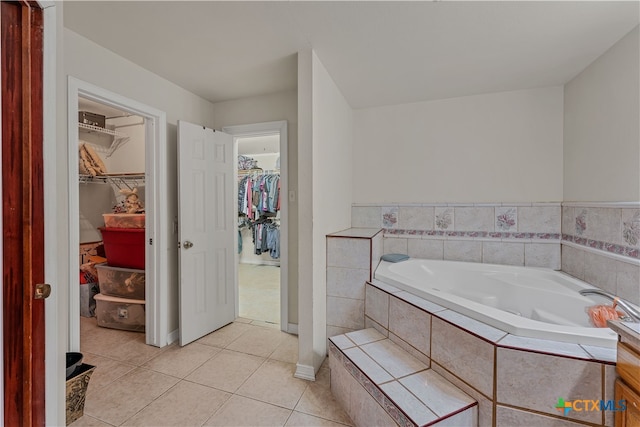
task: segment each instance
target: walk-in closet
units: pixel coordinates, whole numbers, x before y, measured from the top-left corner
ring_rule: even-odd
[[[121,331],[141,333],[144,343],[145,319],[145,127],[144,118],[80,97],[78,101],[78,158],[79,178],[78,207],[79,246],[78,250],[80,271],[78,287],[80,306],[82,344],[93,342],[84,334],[96,334],[100,328]],[[81,348],[80,351],[91,353],[93,348]]]
[[[280,136],[276,135],[237,138],[238,168],[238,274],[239,317],[280,325],[280,239],[281,203],[286,200],[281,197],[280,174]]]

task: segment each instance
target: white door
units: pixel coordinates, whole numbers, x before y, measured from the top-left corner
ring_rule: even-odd
[[[180,306],[179,321],[180,345],[185,345],[233,321],[235,317],[235,271],[234,232],[232,194],[234,188],[233,177],[234,168],[232,136],[183,121],[178,121],[178,147],[179,233]]]

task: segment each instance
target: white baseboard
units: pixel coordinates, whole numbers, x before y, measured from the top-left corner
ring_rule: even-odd
[[[298,324],[295,324],[289,323],[287,327],[287,331],[288,333],[298,335]]]
[[[313,366],[306,365],[302,365],[298,363],[296,366],[296,372],[294,373],[294,377],[301,379],[312,381],[315,381],[315,370]]]
[[[168,344],[171,344],[179,339],[179,329],[176,329],[168,334],[167,339]]]

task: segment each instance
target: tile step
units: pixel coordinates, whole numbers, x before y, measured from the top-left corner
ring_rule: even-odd
[[[428,366],[411,355],[373,328],[346,333],[329,338],[329,353],[331,366],[342,372],[346,371],[391,418],[399,426],[476,426],[478,418],[476,401],[434,371]],[[350,396],[349,390],[335,389],[346,385],[344,381],[334,381],[334,373],[332,368],[331,387],[337,396]],[[367,405],[361,404],[346,408],[357,426],[360,420],[365,420],[367,414],[352,413],[359,408],[366,408]],[[352,402],[340,402],[348,407]],[[355,384],[352,380],[349,384]]]

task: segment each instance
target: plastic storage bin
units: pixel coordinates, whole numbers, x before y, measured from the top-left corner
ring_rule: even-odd
[[[145,229],[121,228],[113,228],[99,227],[102,234],[106,257],[110,266],[145,270]]]
[[[145,270],[116,267],[106,264],[97,264],[96,268],[98,272],[98,280],[100,292],[105,295],[138,300],[145,300]]]
[[[133,228],[137,229],[141,228],[145,228],[145,213],[141,214],[111,213],[109,214],[103,214],[104,221],[106,227],[111,228]]]
[[[121,298],[101,294],[95,295],[96,305],[96,313],[98,326],[115,329],[140,332],[144,332],[145,328],[145,301]]]

